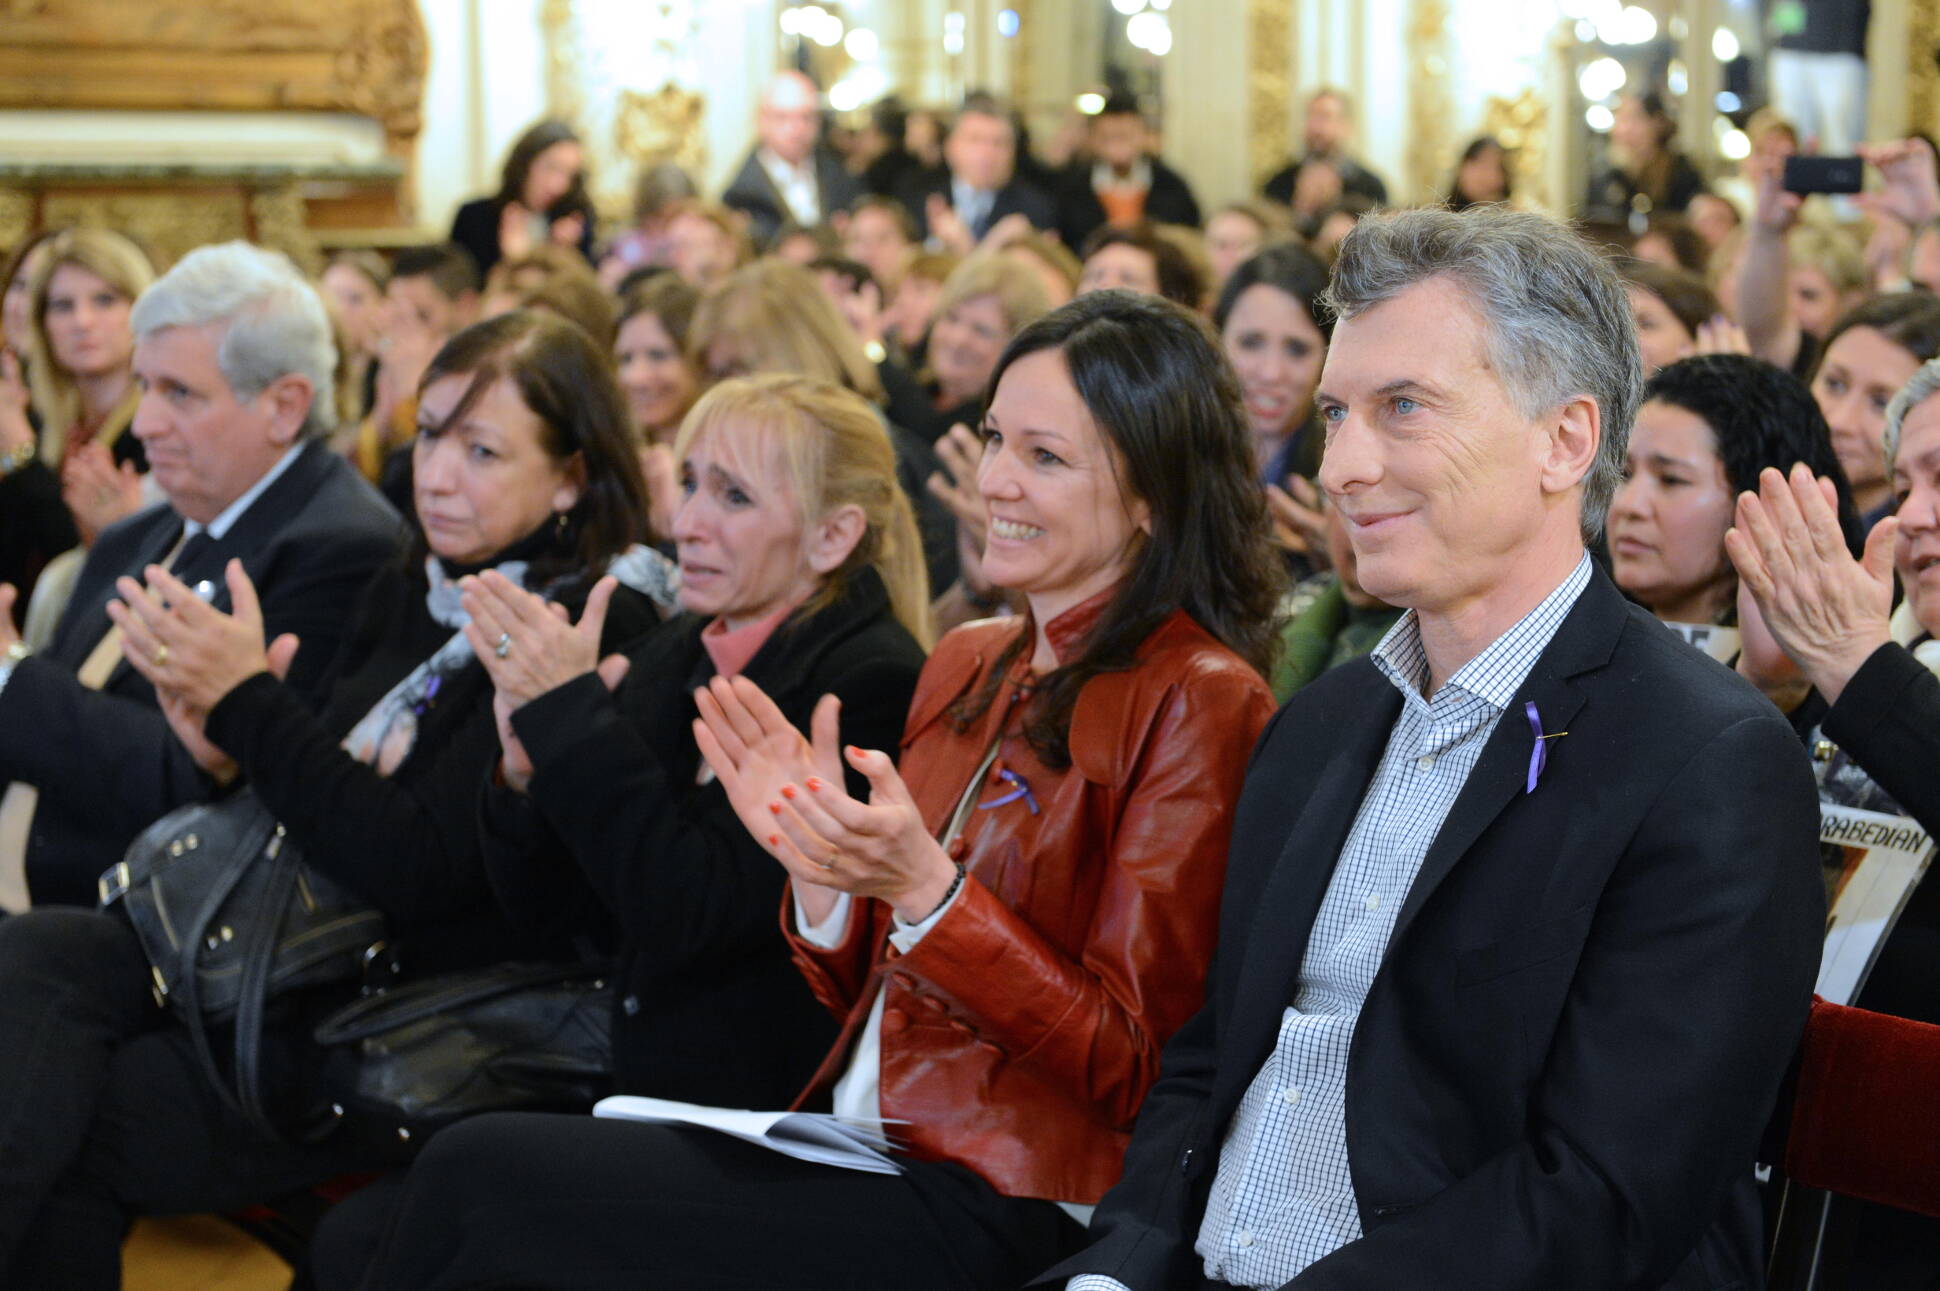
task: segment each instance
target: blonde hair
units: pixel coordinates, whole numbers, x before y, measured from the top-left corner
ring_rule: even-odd
[[[880,414],[858,394],[828,380],[778,373],[723,380],[702,396],[683,421],[674,443],[675,458],[684,460],[701,438],[719,434],[726,456],[747,466],[759,460],[768,474],[788,483],[795,499],[803,533],[837,508],[855,504],[865,516],[865,531],[841,567],[829,574],[802,610],[807,616],[838,602],[856,569],[874,568],[886,588],[893,616],[927,650],[932,643],[927,572],[912,505],[897,482],[895,452]]]
[[[54,274],[62,265],[72,265],[94,274],[132,304],[154,282],[154,269],[147,256],[129,239],[105,229],[77,228],[60,233],[49,241],[31,283],[32,350],[28,374],[32,402],[42,420],[42,458],[51,465],[61,460],[68,432],[81,415],[80,393],[72,377],[54,361],[52,345],[45,324],[48,291]]]
[[[1051,304],[1041,277],[1029,267],[1002,253],[986,254],[969,256],[944,282],[935,312],[938,319],[972,299],[987,295],[995,298],[1012,336],[1051,310]]]
[[[863,350],[862,345],[810,270],[785,262],[766,258],[735,270],[703,298],[696,311],[688,337],[689,353],[698,369],[707,371],[707,352],[716,341],[731,338],[749,371],[799,374],[819,378],[853,391],[874,403],[884,393],[879,374]]]
[[[1826,276],[1834,291],[1843,295],[1863,290],[1868,284],[1862,249],[1852,235],[1841,228],[1801,223],[1794,228],[1787,237],[1788,265],[1791,269],[1816,268]]]

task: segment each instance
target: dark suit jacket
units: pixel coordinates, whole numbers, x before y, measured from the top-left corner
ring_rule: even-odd
[[[1819,957],[1824,914],[1814,784],[1789,726],[1752,688],[1666,631],[1598,572],[1498,724],[1414,882],[1353,1035],[1347,1079],[1346,1137],[1364,1236],[1314,1264],[1289,1285],[1299,1288],[1692,1289],[1760,1286],[1762,1238],[1751,1192],[1755,1149],[1805,1018]],[[1400,695],[1367,658],[1335,668],[1296,695],[1261,740],[1238,808],[1217,955],[1205,1008],[1168,1046],[1160,1079],[1143,1106],[1120,1185],[1099,1206],[1089,1249],[1045,1277],[1108,1273],[1139,1291],[1201,1284],[1195,1245],[1224,1132],[1245,1090],[1273,1049],[1319,904],[1399,710]],[[1556,738],[1536,791],[1524,793],[1533,740],[1525,700]]]
[[[1065,173],[1058,197],[1061,237],[1072,248],[1081,247],[1088,236],[1106,222],[1106,214],[1092,186],[1092,167],[1088,162],[1075,166]],[[1148,157],[1153,179],[1144,206],[1144,219],[1151,222],[1198,227],[1202,224],[1201,210],[1185,178],[1156,157]]]
[[[1049,193],[1021,177],[1014,177],[1005,187],[998,191],[988,216],[970,231],[979,239],[998,221],[1013,213],[1022,213],[1039,230],[1059,232],[1058,205]],[[916,172],[905,181],[897,195],[911,215],[919,242],[929,237],[927,202],[931,194],[941,195],[947,203],[952,201],[951,177],[946,167]]]
[[[22,661],[0,695],[0,781],[23,780],[41,790],[27,851],[28,884],[36,903],[94,904],[98,875],[119,860],[136,833],[164,812],[205,794],[208,782],[169,730],[146,680],[123,661],[98,693],[82,687],[74,675],[112,625],[104,612],[118,576],[135,574],[166,556],[182,533],[182,520],[171,508],[159,505],[103,531],[89,555],[48,650]],[[287,680],[296,691],[313,701],[361,591],[378,567],[396,553],[402,529],[395,514],[348,463],[314,441],[226,532],[177,574],[192,585],[208,579],[215,587],[213,605],[230,608],[223,570],[231,556],[241,558],[260,595],[268,639],[294,632],[303,642]]]
[[[758,157],[758,149],[751,151],[722,197],[723,204],[748,216],[751,233],[760,249],[767,250],[783,225],[796,222],[792,212]],[[833,213],[847,209],[864,192],[861,183],[847,172],[840,159],[832,151],[819,147],[814,152],[814,166],[822,220],[825,224]]]

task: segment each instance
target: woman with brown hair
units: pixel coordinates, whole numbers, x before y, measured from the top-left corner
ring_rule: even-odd
[[[49,561],[75,547],[80,538],[61,493],[59,478],[39,457],[38,419],[33,410],[26,377],[34,334],[31,311],[33,276],[43,262],[52,233],[40,234],[19,244],[10,255],[0,282],[5,282],[4,333],[0,338],[0,582],[16,590],[12,613],[16,628],[21,625],[39,575]]]
[[[992,371],[1012,337],[1052,309],[1041,277],[1025,264],[1005,254],[982,253],[963,261],[944,283],[925,351],[926,363],[913,389],[891,392],[889,416],[932,444],[957,425],[976,425]]]

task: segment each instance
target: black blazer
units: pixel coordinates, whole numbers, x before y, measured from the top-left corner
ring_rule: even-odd
[[[1070,247],[1079,248],[1090,234],[1106,222],[1106,213],[1092,186],[1092,166],[1081,162],[1067,171],[1058,198],[1061,237]],[[1142,216],[1146,221],[1198,228],[1202,222],[1201,209],[1185,178],[1157,157],[1147,157],[1152,177]]]
[[[60,480],[48,466],[36,459],[0,478],[0,583],[13,584],[17,593],[12,614],[16,627],[22,623],[34,585],[48,561],[76,546],[80,538],[62,496]]]
[[[1334,159],[1334,164],[1340,175],[1343,192],[1361,195],[1379,207],[1388,203],[1387,187],[1382,179],[1355,159],[1342,157]],[[1304,158],[1290,162],[1268,179],[1262,187],[1263,196],[1282,205],[1291,205],[1301,167],[1306,163]]]
[[[1493,733],[1412,886],[1351,1040],[1345,1129],[1364,1236],[1314,1264],[1289,1285],[1304,1288],[1725,1288],[1760,1285],[1762,1236],[1751,1190],[1756,1146],[1804,1022],[1819,959],[1824,913],[1814,785],[1789,726],[1749,685],[1677,639],[1597,572]],[[1099,1206],[1089,1248],[1043,1280],[1099,1271],[1142,1291],[1200,1284],[1195,1243],[1224,1134],[1245,1090],[1273,1049],[1319,904],[1400,707],[1400,695],[1367,658],[1334,669],[1297,694],[1261,738],[1237,812],[1216,961],[1205,1008],[1167,1045],[1160,1078],[1141,1111],[1121,1182]],[[1553,741],[1537,790],[1524,793],[1533,740],[1523,703],[1533,700]]]
[[[499,787],[485,801],[486,870],[504,911],[534,932],[607,924],[616,943],[622,989],[612,1030],[619,1090],[729,1107],[781,1107],[799,1094],[835,1037],[835,1020],[818,1004],[792,962],[780,929],[784,870],[740,823],[719,783],[696,784],[701,762],[690,725],[698,714],[691,693],[715,674],[700,637],[705,621],[690,615],[669,624],[632,653],[629,674],[614,697],[597,677],[584,677],[531,701],[512,720],[536,767],[528,798]],[[918,645],[891,616],[882,582],[865,570],[841,601],[806,619],[787,622],[762,646],[744,671],[804,733],[822,694],[839,696],[844,742],[895,750],[924,657]],[[850,792],[866,796],[866,785],[850,774]]]
[[[1049,193],[1022,177],[1014,178],[996,194],[990,213],[980,225],[970,230],[979,239],[998,221],[1013,213],[1021,213],[1039,230],[1059,232],[1058,204]],[[906,178],[896,195],[910,213],[920,242],[929,237],[927,205],[930,195],[939,195],[948,203],[952,203],[951,177],[946,167],[920,171]]]
[[[36,903],[93,905],[99,875],[120,859],[136,833],[164,812],[205,795],[209,784],[165,724],[147,680],[122,661],[98,693],[82,687],[74,675],[112,625],[104,612],[116,579],[165,558],[183,532],[180,516],[160,505],[112,526],[96,539],[48,650],[21,663],[0,695],[0,781],[23,780],[41,790],[27,849],[27,881]],[[268,638],[294,632],[302,642],[288,679],[293,689],[313,703],[364,585],[398,549],[402,531],[397,516],[348,463],[314,440],[222,537],[177,572],[191,586],[207,579],[217,608],[230,608],[223,570],[231,557],[241,558],[260,595]]]
[[[722,197],[723,204],[746,215],[750,222],[750,231],[758,247],[764,251],[769,248],[781,227],[795,222],[792,212],[758,158],[756,151],[751,151]],[[861,183],[847,172],[839,157],[829,150],[818,146],[813,155],[822,222],[826,224],[834,213],[846,210],[863,192]]]

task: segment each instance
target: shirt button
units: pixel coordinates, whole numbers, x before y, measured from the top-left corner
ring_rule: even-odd
[[[629,994],[622,1001],[622,1008],[626,1015],[630,1017],[639,1014],[641,1007],[641,1002],[638,996]]]
[[[1436,762],[1436,755],[1429,754],[1418,758],[1416,762],[1417,768],[1424,772],[1431,770]]]
[[[1235,1245],[1241,1248],[1250,1248],[1254,1242],[1254,1234],[1249,1230],[1241,1230],[1234,1238]]]
[[[1365,899],[1364,906],[1367,911],[1373,912],[1379,909],[1381,903],[1379,893],[1371,893]]]
[[[1302,1096],[1297,1088],[1287,1088],[1280,1091],[1283,1102],[1290,1107],[1298,1105]]]

